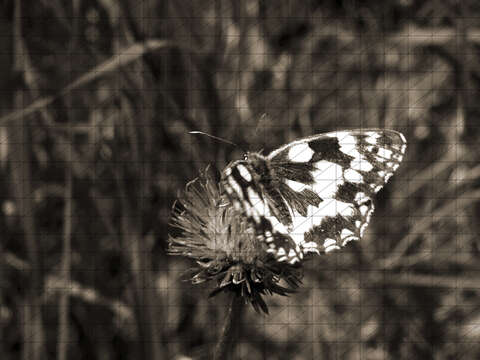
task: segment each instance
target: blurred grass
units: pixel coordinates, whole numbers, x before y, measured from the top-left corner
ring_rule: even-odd
[[[385,127],[402,131],[409,141],[408,156],[387,188],[378,195],[376,212],[364,240],[330,256],[307,262],[302,292],[287,298],[271,297],[269,318],[245,311],[237,335],[236,358],[301,359],[461,359],[480,357],[479,237],[480,193],[478,104],[479,76],[480,6],[474,1],[454,2],[390,0],[382,3],[342,1],[276,2],[241,1],[144,2],[101,0],[64,2],[54,0],[31,6],[19,1],[0,2],[0,25],[4,35],[0,53],[1,112],[0,181],[1,270],[0,275],[0,330],[2,359],[28,358],[109,359],[210,358],[225,315],[226,299],[207,300],[208,286],[193,287],[179,279],[189,263],[165,256],[170,209],[177,192],[210,162],[220,169],[230,160],[241,157],[241,152],[203,137],[190,136],[187,131],[200,130],[232,141],[247,149],[268,151],[298,137],[342,128]],[[72,174],[71,193],[68,189],[68,174]],[[68,346],[60,346],[67,336]]]

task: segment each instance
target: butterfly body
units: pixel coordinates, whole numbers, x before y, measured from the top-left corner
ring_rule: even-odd
[[[299,261],[308,253],[328,252],[339,248],[352,240],[358,240],[362,237],[374,209],[373,197],[385,184],[399,166],[406,148],[406,141],[402,134],[392,130],[366,129],[364,130],[351,130],[315,135],[288,143],[266,156],[253,152],[247,153],[244,159],[236,161],[227,166],[222,175],[222,181],[227,195],[239,215],[246,216],[253,227],[258,240],[264,243],[268,252],[272,254],[277,260],[292,263]]]

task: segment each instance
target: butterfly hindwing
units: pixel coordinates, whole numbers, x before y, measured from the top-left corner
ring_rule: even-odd
[[[254,226],[257,237],[268,245],[268,251],[280,261],[286,260],[293,263],[301,259],[304,253],[335,250],[352,240],[357,240],[362,237],[374,209],[373,197],[387,182],[401,162],[406,148],[406,141],[402,134],[391,130],[369,129],[344,131],[316,135],[289,143],[274,151],[266,157],[253,153],[245,160],[235,162],[226,168],[223,182],[234,207],[249,219]]]

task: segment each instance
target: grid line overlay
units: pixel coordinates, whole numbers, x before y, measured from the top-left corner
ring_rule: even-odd
[[[381,7],[369,2],[271,2],[213,0],[202,2],[109,1],[59,2],[32,7],[19,0],[0,5],[2,84],[0,119],[0,226],[4,235],[0,242],[0,353],[4,359],[73,359],[92,358],[147,359],[206,359],[220,353],[231,359],[468,359],[480,356],[479,198],[478,109],[478,44],[480,40],[480,9],[473,0],[456,5],[399,1]],[[248,237],[241,211],[229,214],[220,179],[228,165],[250,151],[265,154],[292,141],[328,131],[373,128],[399,130],[408,140],[406,156],[390,182],[374,197],[376,208],[363,238],[340,249],[300,262],[302,284],[289,296],[262,294],[270,314],[231,301],[232,291],[209,296],[217,288],[239,289],[261,272],[248,259],[263,246],[241,247]],[[200,186],[191,209],[182,201],[193,189],[191,181],[209,165],[214,182]],[[174,239],[185,242],[184,249],[169,257]],[[182,229],[171,225],[175,216],[186,220]],[[278,284],[288,285],[283,273]]]

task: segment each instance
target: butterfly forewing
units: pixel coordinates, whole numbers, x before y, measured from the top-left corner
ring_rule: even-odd
[[[373,197],[386,183],[398,167],[406,150],[406,141],[402,134],[391,130],[368,129],[344,131],[316,135],[289,143],[274,151],[266,157],[253,153],[246,160],[234,162],[224,170],[223,182],[227,193],[235,208],[253,224],[258,239],[267,245],[267,251],[271,253],[280,261],[288,261],[293,263],[302,259],[304,253],[335,250],[353,240],[359,240],[363,235],[374,209]]]
[[[272,182],[276,181],[269,176],[269,169],[260,166],[267,163],[266,159],[258,154],[251,154],[250,159],[237,161],[226,168],[223,175],[223,185],[234,207],[241,215],[246,216],[253,226],[258,239],[266,244],[267,252],[271,253],[280,261],[294,262],[304,257],[301,247],[293,241],[285,224],[290,216],[288,205],[281,197],[279,192],[274,190]]]

